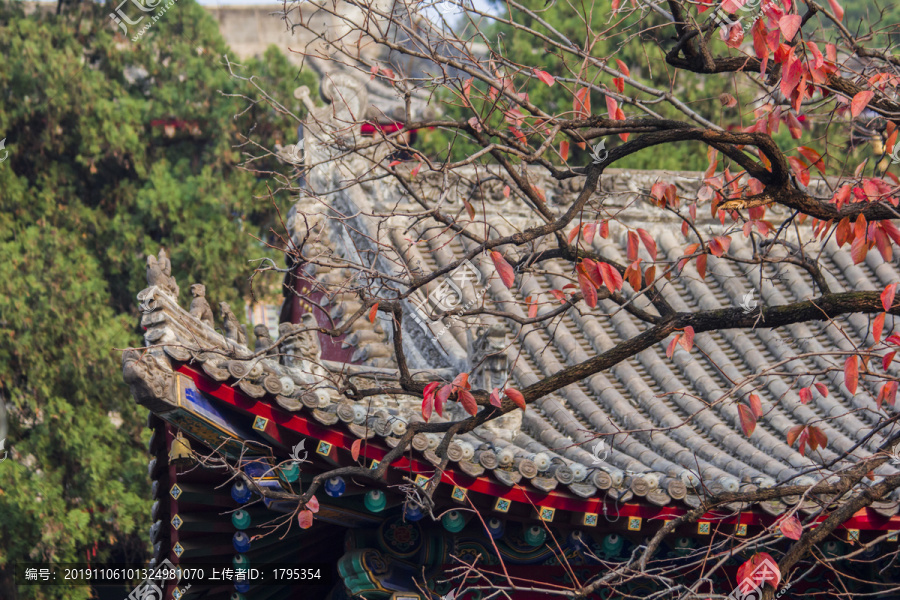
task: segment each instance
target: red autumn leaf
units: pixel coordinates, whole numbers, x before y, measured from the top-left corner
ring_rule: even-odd
[[[740,582],[739,589],[741,596],[748,595],[754,590],[762,588],[767,583],[771,584],[774,589],[780,584],[781,576],[777,563],[771,555],[765,552],[761,552],[754,555],[747,561],[740,566],[737,571],[737,580]],[[740,587],[746,585],[746,587]]]
[[[733,95],[726,93],[722,93],[719,97],[720,102],[722,106],[727,108],[731,108],[737,105],[737,99]]]
[[[623,278],[628,282],[635,291],[641,289],[641,278],[640,259],[630,264],[626,269]]]
[[[578,282],[586,303],[592,308],[596,307],[598,299],[597,291],[593,283],[588,276],[583,273],[578,273],[577,276]]]
[[[458,392],[458,399],[467,413],[473,416],[477,413],[477,404],[473,395],[467,390],[463,389]]]
[[[896,345],[900,345],[900,335],[896,334],[892,334],[886,338],[884,342],[889,343]]]
[[[438,415],[443,416],[443,409],[444,405],[449,398],[453,390],[452,385],[443,385],[435,396],[435,400],[434,405],[436,411]]]
[[[789,42],[795,37],[802,23],[802,18],[800,15],[790,14],[780,18],[778,22],[779,28],[784,36],[786,41]]]
[[[894,299],[896,291],[897,283],[893,283],[885,287],[880,297],[885,312],[889,312],[893,304]]]
[[[514,388],[506,388],[503,393],[515,404],[524,411],[526,407],[524,396],[520,391]]]
[[[451,384],[455,390],[463,389],[464,390],[471,390],[471,385],[468,380],[470,374],[466,373],[459,373],[453,380]]]
[[[424,389],[423,396],[426,399],[434,399],[435,392],[440,385],[440,382],[435,381],[435,382],[428,383]]]
[[[609,220],[605,220],[600,223],[599,235],[600,233],[601,238],[607,239],[609,236]]]
[[[413,179],[416,177],[422,165],[421,161],[411,170],[410,174],[410,178]]]
[[[896,403],[896,399],[898,388],[898,382],[893,381],[883,384],[881,392],[883,395],[884,402],[892,406]]]
[[[528,314],[528,318],[535,318],[538,312],[538,305],[536,300],[531,300],[530,296],[527,301],[529,303]]]
[[[561,290],[555,289],[551,289],[550,292],[554,297],[562,303],[566,303],[567,299],[565,295]]]
[[[724,0],[720,6],[722,10],[729,14],[733,14],[737,12],[748,0]]]
[[[868,249],[868,245],[865,236],[856,236],[851,243],[851,257],[856,265],[864,262]]]
[[[401,161],[397,160],[396,160],[389,162],[389,168],[392,168],[400,164],[401,164]]]
[[[809,439],[808,444],[812,450],[816,450],[821,447],[824,448],[827,444],[827,436],[820,428],[810,425],[808,427]]]
[[[797,178],[804,186],[808,185],[811,178],[807,165],[801,160],[795,157],[788,157],[788,161],[794,174]]]
[[[808,427],[804,427],[804,428],[800,433],[798,437],[798,450],[801,456],[805,456],[806,449],[809,439],[809,432]]]
[[[463,93],[466,98],[469,98],[471,90],[471,86],[473,81],[472,77],[464,81],[463,86]]]
[[[503,193],[505,198],[509,198],[510,196],[510,186],[508,185],[507,184],[504,188]]]
[[[612,79],[614,86],[619,93],[624,93],[625,83],[623,78],[616,77]]]
[[[855,237],[865,238],[867,229],[867,221],[864,215],[860,214],[854,223],[854,231]]]
[[[760,398],[755,394],[750,394],[748,400],[749,406],[754,415],[757,419],[762,417],[763,413],[761,402]]]
[[[627,237],[626,251],[626,255],[629,261],[633,261],[637,260],[638,256],[638,248],[639,238],[637,234],[633,231],[629,231]]]
[[[595,288],[599,288],[603,283],[602,276],[598,268],[598,263],[592,259],[586,258],[577,266],[577,270],[582,274],[586,275],[593,284]]]
[[[569,142],[564,140],[560,142],[560,150],[559,150],[561,158],[564,162],[567,161],[569,154]]]
[[[848,217],[844,217],[838,224],[835,229],[835,240],[839,247],[841,247],[853,239],[853,230]]]
[[[874,96],[874,92],[870,90],[866,90],[858,93],[854,96],[851,102],[851,114],[854,118],[860,115],[867,106]]]
[[[843,18],[844,14],[844,10],[840,4],[835,0],[828,0],[831,8],[834,15],[839,21]]]
[[[813,65],[812,69],[819,69],[825,64],[825,59],[821,52],[816,43],[811,41],[807,41],[806,44],[809,49],[813,55],[814,59]]]
[[[824,397],[828,397],[829,393],[828,388],[822,383],[818,382],[814,384],[814,385],[819,393]]]
[[[357,461],[359,458],[361,447],[362,439],[356,439],[351,446],[351,457],[353,461]]]
[[[507,288],[512,288],[514,283],[515,277],[514,271],[511,265],[506,260],[501,253],[492,250],[491,257],[495,267],[502,281]]]
[[[845,380],[844,383],[848,390],[853,394],[855,394],[858,386],[858,358],[856,355],[852,355],[845,360],[844,373]]]
[[[476,215],[475,210],[471,203],[466,200],[463,200],[463,203],[468,215],[470,219],[474,220]]]
[[[490,404],[499,408],[502,407],[502,403],[499,394],[498,388],[494,388],[490,395]]]
[[[669,184],[667,182],[659,181],[651,185],[651,191],[650,193],[651,197],[661,203],[664,198],[665,193],[666,189]]]
[[[533,67],[532,71],[534,75],[548,86],[552,87],[555,83],[554,77],[547,72]]]
[[[371,308],[369,312],[368,318],[371,323],[374,323],[377,315],[378,307],[378,303],[375,303]]]
[[[706,275],[707,257],[706,253],[701,255],[696,258],[696,268],[701,279],[705,279]]]
[[[510,126],[509,129],[514,135],[519,143],[523,145],[527,145],[527,139],[525,135],[522,130],[516,127]]]
[[[790,428],[786,435],[786,441],[789,446],[793,446],[798,437],[805,427],[805,426],[801,424]]]
[[[808,404],[812,399],[812,395],[811,388],[807,387],[799,389],[799,398],[802,404]]]
[[[577,237],[581,229],[582,225],[580,224],[574,227],[568,234],[568,243],[571,244]]]
[[[573,107],[576,119],[586,119],[591,116],[590,93],[590,88],[585,87],[578,90],[575,94],[573,102]]]
[[[309,510],[301,510],[298,515],[298,523],[301,529],[307,529],[311,527],[313,523],[313,513]]]
[[[435,401],[435,391],[440,386],[440,382],[431,382],[425,388],[423,397],[422,412],[423,418],[426,422],[430,419]]]
[[[748,437],[750,437],[754,431],[757,423],[757,419],[750,407],[743,404],[739,404],[738,409],[741,427],[744,433]]]
[[[769,49],[766,43],[766,28],[763,19],[757,19],[751,29],[754,50],[757,57],[761,60],[768,58],[769,54]]]
[[[720,32],[721,37],[728,47],[735,48],[740,48],[744,38],[744,31],[743,26],[739,23],[735,23],[727,28],[727,30],[721,29]]]
[[[656,266],[651,266],[647,268],[644,274],[644,279],[645,283],[649,286],[654,282],[656,273]]]
[[[875,343],[879,343],[881,339],[886,313],[880,313],[873,321],[872,331],[872,335]]]
[[[690,352],[693,346],[695,334],[694,330],[692,326],[688,326],[684,328],[684,334],[680,341],[681,345],[686,351]]]
[[[623,110],[617,107],[615,120],[625,120],[625,116]],[[623,142],[627,142],[630,135],[630,133],[619,133],[618,136]]]
[[[802,525],[796,515],[792,515],[780,521],[780,530],[785,537],[795,540],[799,540],[803,531]]]
[[[820,154],[815,150],[806,146],[800,146],[797,151],[808,160],[811,166],[815,166],[820,172],[824,174],[824,162],[822,159]]]
[[[637,233],[640,237],[641,241],[647,250],[653,260],[655,261],[657,257],[657,246],[655,241],[651,235],[645,230],[641,228],[637,228]]]
[[[675,349],[681,337],[681,334],[676,334],[671,341],[667,348],[666,355],[669,359],[673,356]]]
[[[623,279],[617,268],[605,263],[599,263],[598,265],[604,284],[611,292],[615,292],[621,290],[623,286]]]
[[[786,66],[785,66],[780,87],[781,91],[789,99],[799,84],[803,74],[803,68],[802,61],[795,58],[791,58]]]
[[[731,240],[728,236],[716,236],[709,242],[708,247],[712,254],[717,257],[721,257],[729,248]]]
[[[883,370],[887,371],[894,358],[896,354],[896,351],[892,351],[884,356],[882,362]]]
[[[618,105],[617,101],[613,98],[611,96],[607,95],[605,99],[608,111],[609,118],[613,120],[617,120],[618,110]]]
[[[615,59],[617,66],[619,71],[626,76],[630,76],[630,71],[626,64],[620,59]]]
[[[596,223],[589,223],[584,226],[582,232],[584,241],[590,244],[594,237],[597,227]]]

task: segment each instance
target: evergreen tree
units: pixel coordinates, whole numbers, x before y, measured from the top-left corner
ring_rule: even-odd
[[[222,55],[230,54],[212,17],[192,0],[179,0],[135,42],[123,36],[108,18],[111,8],[87,2],[62,12],[40,11],[26,16],[20,3],[0,4],[0,138],[6,138],[0,164],[0,401],[8,408],[7,458],[0,469],[0,598],[89,598],[90,588],[22,587],[17,591],[12,580],[13,562],[146,562],[150,510],[145,409],[135,405],[122,379],[119,349],[141,344],[134,295],[145,286],[145,257],[166,246],[186,305],[190,282],[206,283],[212,304],[228,300],[239,314],[249,291],[249,258],[274,254],[257,241],[277,222],[272,200],[255,174],[244,167],[243,132],[263,148],[294,141],[296,121],[260,101],[260,92],[231,73]],[[298,72],[277,49],[270,49],[262,59],[231,66],[240,77],[257,76],[259,84],[302,117],[302,109],[289,93],[298,84],[316,85],[312,76]],[[252,162],[254,169],[290,172],[272,157]],[[291,198],[286,194],[277,199],[285,210]]]

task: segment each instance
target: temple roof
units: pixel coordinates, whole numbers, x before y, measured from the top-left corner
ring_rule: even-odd
[[[852,350],[855,343],[872,343],[865,318],[851,316],[838,324],[804,323],[773,330],[765,328],[764,315],[754,331],[727,330],[697,334],[693,353],[679,347],[669,360],[666,342],[543,399],[503,426],[488,425],[463,438],[451,457],[466,472],[487,471],[508,482],[519,481],[542,489],[567,488],[579,496],[637,494],[660,506],[679,499],[696,506],[698,494],[769,486],[799,477],[798,483],[824,478],[830,471],[821,468],[845,452],[858,459],[874,453],[892,433],[873,430],[881,414],[866,389],[850,395],[834,362],[813,353]],[[408,334],[414,367],[441,365],[460,371],[477,367],[471,338],[501,331],[497,346],[516,386],[525,387],[641,332],[642,322],[607,299],[592,310],[583,304],[544,325],[521,326],[514,321],[481,316],[478,323],[460,321],[448,328],[421,318],[421,298],[409,304]],[[705,280],[691,263],[663,289],[667,301],[678,311],[737,306],[775,305],[816,296],[800,266],[778,264],[761,275],[756,265],[741,266],[710,256]],[[627,220],[628,228],[612,223],[609,239],[595,238],[595,248],[625,263],[628,230],[643,227],[656,240],[661,260],[677,261],[687,243],[678,231],[680,223],[642,198],[656,180],[674,181],[687,193],[700,174],[619,171],[604,177],[599,195],[610,210],[637,206],[640,217]],[[363,265],[369,260],[364,250],[351,257],[348,244],[337,244],[352,230],[359,239],[368,236],[392,244],[396,255],[376,258],[428,272],[461,258],[468,248],[465,240],[435,221],[420,220],[412,230],[394,218],[395,229],[385,232],[367,231],[362,217],[351,224],[335,218],[330,239],[340,258]],[[556,308],[548,291],[570,283],[563,263],[549,261],[542,276],[519,277],[511,291],[502,284],[489,258],[477,257],[470,262],[478,270],[463,287],[464,305],[500,308],[526,318],[525,298],[544,296],[538,316]],[[804,247],[804,253],[820,252],[831,290],[878,290],[900,278],[897,267],[873,252],[858,266],[832,240],[818,248]],[[342,214],[371,214],[393,205],[398,213],[416,209],[400,188],[381,182],[346,187],[334,196],[332,207]],[[482,187],[477,210],[501,231],[524,228],[530,212],[519,199],[502,196],[503,180]],[[748,381],[736,399],[752,391],[761,398],[765,415],[751,437],[743,435],[734,397],[725,397],[734,382]],[[786,443],[786,433],[793,425],[817,423],[828,436],[828,445],[818,455],[802,455]],[[382,367],[391,353],[387,336],[371,336],[354,350],[357,363],[372,355]],[[754,248],[741,234],[733,235],[729,255],[750,260]],[[814,382],[825,384],[829,394],[803,405],[798,391]],[[542,181],[549,206],[561,203],[571,190]],[[783,360],[782,374],[751,381],[752,375]],[[338,287],[341,276],[319,270],[324,289]],[[339,294],[330,316],[340,318],[353,313],[356,305],[342,311]],[[776,515],[787,507],[773,500],[762,507]],[[405,419],[416,419],[417,406],[398,409]],[[465,197],[466,182],[460,179],[450,195]],[[711,231],[725,229],[709,218],[698,225]],[[894,514],[897,502],[884,501],[879,509]],[[767,219],[777,227],[785,216],[770,213]],[[896,467],[888,463],[877,474],[895,473]],[[653,312],[650,302],[639,301],[638,308]],[[832,369],[817,379],[807,374]],[[312,178],[311,186],[329,184]],[[423,242],[410,244],[416,233]]]
[[[312,125],[306,147],[308,187],[287,218],[292,240],[319,264],[295,264],[286,312],[294,322],[280,324],[278,341],[261,332],[252,350],[232,315],[218,332],[200,286],[191,286],[196,299],[189,310],[177,304],[178,289],[164,254],[148,266],[148,287],[138,295],[147,348],[145,354],[125,353],[124,372],[136,399],[166,421],[213,448],[195,419],[198,415],[232,438],[271,445],[272,465],[281,464],[300,435],[325,442],[328,465],[350,464],[352,439],[368,440],[359,458],[377,462],[422,415],[420,397],[378,394],[357,401],[345,393],[348,380],[361,389],[395,388],[398,378],[390,321],[359,319],[337,339],[312,330],[336,327],[359,310],[359,268],[398,275],[427,272],[459,262],[459,266],[404,300],[403,345],[410,369],[419,382],[446,381],[465,371],[476,389],[523,388],[639,334],[647,326],[632,313],[656,309],[641,296],[628,311],[605,299],[592,309],[583,302],[544,323],[528,324],[489,314],[453,317],[456,310],[483,306],[526,318],[533,300],[539,316],[560,308],[552,293],[573,282],[568,264],[551,259],[504,286],[490,258],[469,252],[472,242],[432,216],[422,218],[409,190],[444,199],[442,211],[479,234],[502,235],[536,224],[535,213],[516,193],[507,194],[505,175],[478,167],[459,170],[448,180],[434,173],[412,177],[413,164],[403,164],[409,188],[387,178],[356,179],[379,161],[369,157],[340,155]],[[887,407],[877,407],[865,381],[854,395],[842,384],[840,353],[873,342],[866,317],[852,315],[837,321],[806,322],[775,329],[766,328],[764,307],[813,298],[819,293],[802,267],[782,261],[767,267],[709,257],[705,278],[691,261],[660,288],[675,311],[739,307],[760,317],[756,329],[697,333],[692,351],[676,346],[670,358],[667,341],[453,439],[439,492],[450,502],[468,490],[537,507],[581,513],[574,523],[597,525],[597,513],[658,518],[682,513],[716,492],[815,482],[879,450],[895,431],[875,428]],[[696,197],[702,174],[608,170],[593,201],[611,216],[608,236],[595,235],[590,243],[606,256],[624,263],[630,235],[640,228],[655,241],[658,265],[675,266],[687,245],[678,220],[646,199],[657,180],[676,184],[680,197]],[[880,289],[900,279],[898,268],[873,251],[858,265],[831,240],[798,248],[796,229],[811,225],[790,223],[778,252],[798,258],[816,253],[831,291]],[[392,469],[423,474],[441,462],[435,452],[442,434],[420,433],[412,438],[412,451]],[[844,527],[900,530],[897,495],[877,502]],[[578,181],[556,182],[529,170],[528,177],[554,212],[578,189]],[[827,435],[827,446],[804,455],[786,442],[787,431],[797,425],[816,424]],[[781,515],[798,497],[735,507],[740,523],[763,524],[762,514]],[[744,435],[736,405],[751,392],[760,398],[763,414],[751,436]],[[750,260],[755,249],[740,230],[730,232],[729,257]],[[712,236],[728,233],[720,220],[699,216],[694,225]],[[769,209],[764,218],[773,228],[788,224],[790,215]],[[890,461],[873,472],[874,482],[898,470]],[[400,284],[378,290],[387,300],[406,291]],[[455,420],[466,416],[452,401],[444,417]],[[816,383],[811,401],[802,403],[799,391]],[[817,498],[809,497],[800,510],[815,511]],[[465,198],[477,217],[467,222]]]

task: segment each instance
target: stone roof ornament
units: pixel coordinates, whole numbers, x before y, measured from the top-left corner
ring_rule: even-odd
[[[271,336],[267,327],[263,324],[258,324],[254,326],[255,346],[255,351],[258,352],[268,349],[266,352],[267,357],[277,354],[277,350],[274,346],[274,341]]]
[[[365,84],[353,75],[346,73],[327,74],[322,80],[320,90],[322,97],[331,105],[332,117],[337,124],[354,125],[364,119],[368,105],[368,94]]]
[[[241,345],[246,345],[246,336],[239,322],[233,312],[232,312],[228,303],[223,301],[219,303],[221,316],[223,321],[223,327],[226,338],[234,341]]]
[[[205,297],[206,288],[204,284],[195,283],[190,286],[190,290],[193,297],[189,310],[190,314],[211,327],[215,329],[214,317],[210,306]]]
[[[162,400],[173,396],[174,374],[168,361],[149,352],[142,353],[136,350],[126,350],[123,354],[123,377],[136,401],[152,410],[166,410],[170,407]]]
[[[472,383],[480,389],[491,390],[495,387],[501,389],[505,386],[508,376],[509,363],[506,351],[508,345],[507,332],[503,325],[495,324],[476,329],[474,339],[469,330],[467,334],[469,345],[469,363],[471,371]]]
[[[308,86],[303,85],[296,88],[293,93],[294,97],[302,102],[309,112],[311,113],[317,110],[317,107],[312,99],[310,90]]]
[[[171,262],[166,252],[165,248],[161,247],[158,252],[157,261],[160,269],[166,280],[166,287],[171,294],[177,299],[180,291],[175,279],[171,271]]]
[[[278,327],[279,333],[279,341],[280,363],[287,367],[300,367],[304,361],[314,364],[320,363],[321,351],[317,329],[318,325],[312,313],[303,313],[300,324],[280,323]]]

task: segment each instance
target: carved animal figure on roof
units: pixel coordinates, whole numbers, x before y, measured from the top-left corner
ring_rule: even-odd
[[[205,285],[197,283],[191,285],[190,290],[193,297],[190,307],[190,314],[209,326],[214,328],[215,326],[213,313],[209,304],[205,297]]]
[[[508,376],[508,360],[505,350],[508,345],[506,331],[502,325],[493,324],[488,327],[481,327],[476,331],[474,341],[470,335],[469,344],[469,359],[472,370],[473,384],[483,389],[490,390],[495,387],[499,388],[503,386]]]
[[[278,350],[281,355],[280,358],[280,363],[290,368],[296,366],[297,359],[296,352],[296,346],[297,340],[296,336],[292,336],[298,326],[288,322],[283,322],[278,325],[279,339],[279,345]]]
[[[242,345],[246,345],[246,336],[243,331],[238,320],[231,310],[227,302],[220,302],[219,304],[221,317],[223,322],[223,326],[226,338],[234,341]]]
[[[274,347],[274,341],[271,336],[267,327],[262,324],[258,324],[254,327],[255,343],[255,351],[258,352],[267,349],[266,355],[271,356],[277,354],[277,348]]]
[[[321,351],[317,329],[319,326],[313,314],[308,312],[302,315],[300,326],[307,330],[299,334],[297,345],[301,358],[318,363]]]
[[[147,282],[148,286],[155,286],[167,292],[168,294],[168,280],[166,276],[162,271],[155,256],[149,255],[147,258],[147,270],[146,268]]]
[[[177,300],[180,290],[175,279],[172,275],[171,270],[171,262],[164,248],[160,248],[157,258],[157,263],[165,279],[165,287]]]

